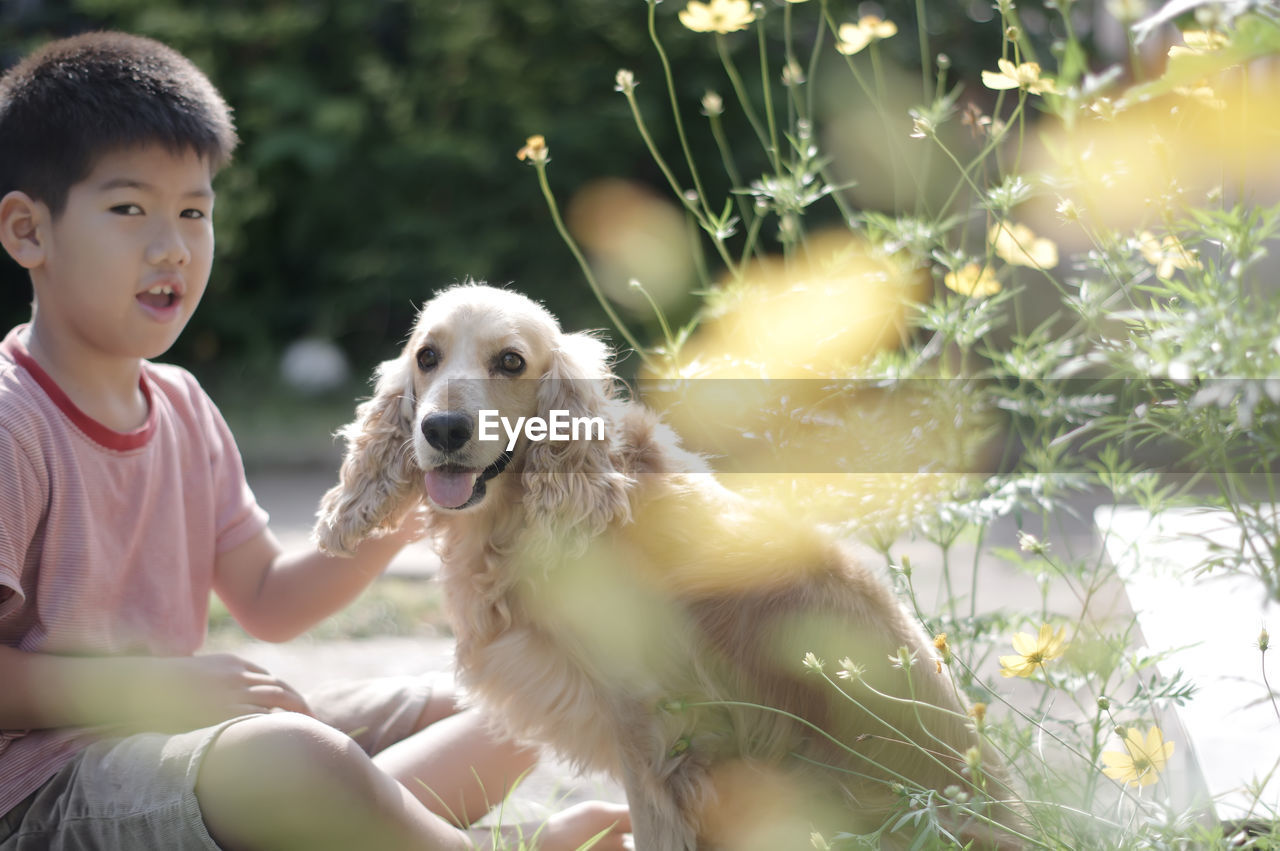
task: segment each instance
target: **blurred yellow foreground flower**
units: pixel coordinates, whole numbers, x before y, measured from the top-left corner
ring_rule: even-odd
[[[1002,656],[999,658],[1002,677],[1029,677],[1048,660],[1061,656],[1065,648],[1065,626],[1054,633],[1050,624],[1043,624],[1040,628],[1037,636],[1021,632],[1016,633],[1011,640],[1017,655]]]
[[[1164,742],[1162,731],[1153,725],[1144,737],[1137,729],[1126,729],[1123,733],[1124,752],[1107,750],[1100,755],[1104,764],[1103,773],[1108,777],[1123,783],[1142,787],[1156,783],[1174,750],[1174,742]]]
[[[853,55],[866,48],[871,42],[890,38],[897,33],[897,25],[891,21],[886,21],[874,15],[867,15],[860,18],[856,24],[848,23],[841,25],[838,30],[838,42],[835,48],[842,54]]]
[[[944,283],[947,288],[962,295],[974,298],[984,298],[997,294],[1001,289],[1001,285],[990,267],[980,266],[976,263],[970,263],[957,271],[947,273],[944,279]]]
[[[1176,269],[1199,269],[1201,265],[1193,252],[1187,250],[1175,235],[1167,235],[1161,240],[1149,231],[1144,230],[1138,234],[1138,245],[1143,258],[1154,267],[1157,277],[1163,280],[1168,280]]]
[[[723,34],[744,29],[756,19],[749,0],[711,0],[707,3],[691,0],[686,8],[679,12],[679,19],[683,25],[692,30],[700,32],[713,32]]]
[[[988,233],[988,240],[992,245],[996,254],[1008,263],[1046,270],[1057,266],[1059,258],[1056,243],[1046,238],[1037,237],[1026,225],[1002,222],[991,226]]]
[[[1229,39],[1224,33],[1202,30],[1189,30],[1182,33],[1184,44],[1171,46],[1168,51],[1168,58],[1189,55],[1204,55],[1215,51],[1229,44]]]
[[[1032,62],[1017,64],[1005,59],[999,59],[997,72],[982,71],[982,82],[989,88],[999,90],[1016,88],[1025,90],[1032,94],[1057,94],[1053,79],[1041,77],[1041,69],[1038,63]]]

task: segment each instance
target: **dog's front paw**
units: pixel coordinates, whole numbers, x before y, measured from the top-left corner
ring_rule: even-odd
[[[311,538],[321,552],[335,556],[350,556],[358,545],[371,534],[373,524],[363,517],[357,506],[350,504],[350,500],[344,498],[344,492],[342,486],[335,486],[323,497]]]

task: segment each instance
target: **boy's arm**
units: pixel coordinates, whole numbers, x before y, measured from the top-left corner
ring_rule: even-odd
[[[410,514],[400,529],[383,537],[365,540],[349,558],[323,554],[314,548],[294,553],[285,553],[269,529],[239,546],[218,556],[215,566],[214,589],[237,621],[253,636],[266,641],[281,642],[295,637],[348,604],[377,577],[404,546],[421,536],[420,520],[415,512]]]
[[[281,709],[309,713],[305,700],[298,693],[255,664],[228,654],[191,657],[78,657],[26,652],[0,645],[0,729],[16,730],[108,725],[134,730],[179,731],[204,727],[232,717]]]

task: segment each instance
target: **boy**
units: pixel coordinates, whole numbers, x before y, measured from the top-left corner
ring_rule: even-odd
[[[410,527],[363,547],[350,559],[282,553],[246,483],[235,445],[215,407],[188,372],[147,362],[171,347],[204,293],[213,255],[211,177],[228,159],[237,141],[227,107],[206,77],[185,58],[154,41],[116,33],[95,33],[48,44],[0,78],[0,245],[30,273],[35,295],[31,322],[13,329],[0,345],[0,851],[55,849],[468,848],[491,837],[462,830],[533,760],[528,752],[488,736],[474,713],[456,713],[451,698],[416,683],[353,687],[330,707],[309,701],[268,672],[234,656],[193,656],[204,636],[208,595],[212,588],[251,635],[280,642],[296,635],[352,600],[415,534]],[[540,848],[575,848],[600,831],[610,833],[599,848],[622,847],[625,809],[585,804],[551,819],[539,833]],[[363,733],[370,751],[400,740],[371,758],[319,715]]]

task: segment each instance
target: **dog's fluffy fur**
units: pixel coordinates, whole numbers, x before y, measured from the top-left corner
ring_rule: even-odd
[[[766,505],[754,504],[727,490],[649,409],[616,397],[603,343],[587,335],[562,333],[554,317],[515,292],[469,285],[446,290],[424,306],[404,352],[378,369],[376,392],[342,433],[348,443],[340,481],[324,498],[315,534],[324,550],[345,554],[365,538],[395,528],[406,512],[425,498],[440,549],[448,608],[456,631],[459,678],[514,736],[548,745],[583,768],[605,770],[622,780],[632,809],[637,848],[665,851],[736,845],[735,831],[793,830],[761,847],[807,846],[810,829],[874,830],[902,807],[904,790],[981,789],[997,800],[1010,798],[998,761],[974,732],[962,700],[919,625],[844,545]],[[606,421],[604,440],[521,442],[504,458],[505,441],[477,441],[473,427],[482,408],[512,419],[558,410]],[[863,668],[862,675],[829,682],[800,664],[807,651],[831,663],[847,657]],[[951,819],[947,829],[995,841],[1002,831],[971,817]],[[441,414],[464,415],[451,443],[427,437]],[[987,813],[994,823],[1014,825],[1015,810],[996,803]],[[985,766],[977,779],[966,766],[966,752]],[[905,651],[916,663],[903,668],[890,663]]]

